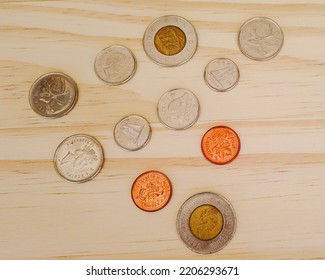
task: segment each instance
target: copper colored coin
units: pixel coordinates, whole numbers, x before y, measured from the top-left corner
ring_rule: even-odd
[[[131,192],[132,198],[137,207],[145,211],[157,211],[161,209],[167,205],[171,197],[172,193],[172,186],[170,181],[166,175],[158,171],[148,171],[138,176],[133,183]]]
[[[226,164],[230,162],[236,158],[239,153],[240,149],[240,140],[238,134],[232,129],[228,127],[224,126],[215,126],[207,131],[204,135],[201,142],[201,146],[202,152],[206,159],[215,164]]]

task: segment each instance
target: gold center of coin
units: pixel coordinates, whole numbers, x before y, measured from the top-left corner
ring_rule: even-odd
[[[211,240],[217,236],[221,231],[223,227],[223,217],[220,211],[215,207],[211,205],[201,205],[194,210],[191,215],[189,221],[190,230],[195,237],[203,241]]]
[[[161,53],[165,55],[171,56],[177,54],[182,51],[185,46],[186,42],[186,37],[183,31],[179,28],[175,26],[169,25],[164,27],[163,27],[155,34],[154,43],[157,50]]]

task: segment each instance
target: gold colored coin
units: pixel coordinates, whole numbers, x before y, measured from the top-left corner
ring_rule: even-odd
[[[171,56],[177,54],[183,50],[185,46],[186,42],[186,38],[185,34],[180,28],[176,26],[168,25],[169,26],[165,26],[158,30],[158,31],[155,35],[154,42],[156,49],[161,53],[165,55]]]
[[[203,241],[210,240],[218,236],[221,231],[223,227],[223,217],[220,211],[215,207],[211,205],[201,205],[194,210],[191,215],[189,221],[189,226],[192,233],[195,237]]]

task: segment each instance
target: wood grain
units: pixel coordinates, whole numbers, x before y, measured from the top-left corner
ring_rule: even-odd
[[[0,259],[325,259],[325,171],[325,4],[324,0],[302,1],[230,1],[98,1],[11,1],[0,1]],[[238,222],[236,233],[229,245],[216,254],[199,255],[187,249],[176,232],[176,214],[181,205],[189,196],[203,191],[212,191],[222,194],[232,203],[236,211]],[[199,42],[197,51],[190,61],[180,67],[166,68],[154,64],[144,53],[142,39],[146,27],[156,18],[169,14],[180,15],[191,21],[197,31]],[[75,133],[86,133],[95,137],[102,143],[105,154],[105,163],[99,175],[91,181],[83,184],[71,184],[60,178],[55,172],[52,161],[55,149],[62,140]],[[33,113],[28,102],[28,92],[34,80],[48,71],[61,71],[71,76],[78,84],[79,98],[75,107],[68,115],[58,119],[45,119]],[[241,53],[237,45],[237,34],[242,23],[254,16],[265,16],[274,19],[283,29],[285,41],[280,54],[270,61],[258,62],[250,60]],[[164,92],[177,87],[187,88],[196,94],[201,104],[201,113],[197,123],[186,131],[172,131],[160,124],[156,112],[157,101]],[[133,180],[141,173],[149,169],[157,169],[168,175],[174,187],[172,200],[163,210],[153,213],[141,212],[132,202],[130,191]],[[94,58],[100,50],[112,44],[120,44],[129,47],[137,58],[138,68],[134,77],[124,85],[113,87],[103,84],[96,76],[93,70]],[[238,158],[229,165],[215,166],[204,159],[200,149],[201,136],[211,127],[218,124],[228,125],[237,131],[241,138],[242,148]],[[136,152],[124,151],[115,144],[112,131],[117,121],[131,113],[141,114],[149,120],[153,129],[152,139],[145,148]],[[240,82],[232,91],[220,94],[209,89],[202,78],[206,63],[217,57],[226,57],[236,61],[240,70]]]

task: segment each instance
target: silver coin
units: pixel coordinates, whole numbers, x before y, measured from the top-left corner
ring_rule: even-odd
[[[236,226],[236,218],[234,210],[230,203],[222,196],[218,194],[208,192],[204,192],[195,195],[186,200],[179,210],[177,217],[177,229],[180,236],[186,246],[195,252],[205,254],[214,253],[225,247],[232,238],[234,234]]]
[[[240,73],[238,68],[236,64],[232,60],[225,58],[217,58],[208,63],[205,69],[204,74],[204,78],[207,85],[212,89],[217,91],[222,92],[230,90],[236,86],[239,80]]]
[[[249,20],[244,23],[241,28],[238,37],[238,41],[239,47],[243,54],[251,59],[256,60],[268,60],[272,58],[278,54],[282,47],[284,39],[283,33],[279,25],[274,21],[268,18],[258,17]]]
[[[29,102],[32,109],[38,114],[44,117],[51,118],[56,118],[61,117],[71,111],[75,104],[77,100],[78,95],[78,91],[77,86],[73,79],[67,75],[62,73],[52,72],[54,73],[48,73],[38,78],[33,84],[29,92]]]
[[[178,66],[188,61],[194,54],[197,48],[198,41],[196,32],[192,24],[182,17],[171,15],[173,16],[164,16],[157,19],[149,25],[144,34],[143,43],[145,51],[149,58],[159,65],[164,66]]]
[[[128,150],[133,151],[138,150],[142,148],[149,142],[151,135],[151,129],[150,125],[146,119],[138,115],[130,115],[125,117],[119,121],[116,125],[114,129],[114,138],[116,143],[121,147]]]
[[[69,137],[62,141],[56,150],[54,157],[54,165],[56,170],[58,174],[68,181],[73,182],[80,183],[88,181],[97,175],[101,169],[103,164],[104,159],[103,150],[100,144],[96,139],[91,136],[83,134],[77,134]]]
[[[135,73],[136,69],[136,60],[134,54],[127,48],[123,46],[117,45],[112,45],[100,51],[96,57],[94,65],[95,72],[100,79],[110,85],[119,85],[125,83],[131,79]]]
[[[158,102],[158,116],[160,120],[166,127],[177,130],[184,129],[191,127],[197,120],[199,116],[199,102],[196,96],[189,90],[180,88],[171,90],[162,95]]]

